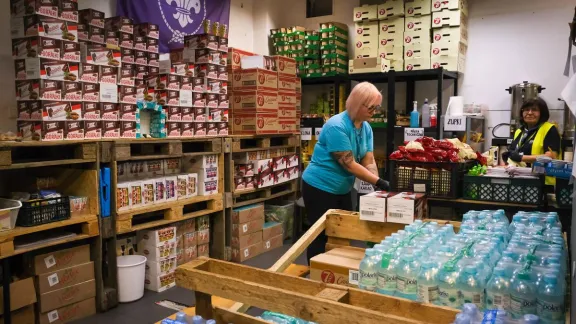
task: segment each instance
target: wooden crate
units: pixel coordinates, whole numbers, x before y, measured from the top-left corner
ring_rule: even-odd
[[[176,280],[178,285],[195,291],[196,313],[206,318],[221,316],[219,311],[214,311],[212,304],[212,295],[239,301],[253,306],[320,323],[388,323],[392,324],[425,323],[451,323],[459,311],[453,309],[415,302],[399,298],[392,297],[354,288],[333,285],[287,275],[268,270],[262,270],[233,263],[205,258],[200,258],[176,268]],[[233,317],[217,318],[217,323],[227,323]],[[237,312],[232,308],[227,311],[231,313]]]
[[[233,135],[229,137],[230,152],[242,152],[274,148],[281,148],[296,147],[300,146],[300,135],[282,134],[275,134],[273,135]]]
[[[91,162],[96,162],[98,149],[98,145],[95,141],[69,141],[39,142],[35,141],[17,142],[0,142],[0,170],[5,169],[33,168],[60,165],[64,165],[77,164]]]

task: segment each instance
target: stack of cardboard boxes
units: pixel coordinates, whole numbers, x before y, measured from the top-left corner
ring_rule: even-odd
[[[302,27],[296,26],[286,28],[271,29],[270,32],[273,43],[273,48],[276,55],[281,55],[295,59],[298,66],[297,75],[316,72],[320,72],[321,67],[320,52],[320,36],[318,30],[306,30]]]
[[[10,303],[11,310],[10,312],[12,323],[25,324],[36,324],[35,304],[37,300],[36,292],[33,278],[27,278],[14,281],[10,285]],[[3,305],[0,308],[0,324],[4,324],[4,310]],[[3,303],[3,291],[4,287],[0,287],[0,303]]]
[[[95,305],[96,287],[94,273],[94,263],[90,261],[90,249],[89,244],[77,247],[56,251],[42,255],[30,256],[25,257],[25,270],[33,275],[37,289],[39,305],[38,310],[38,318],[40,324],[57,323],[65,323],[95,314],[96,310]]]
[[[176,227],[167,227],[161,229],[143,232],[138,232],[137,240],[138,242],[138,253],[146,257],[145,288],[154,291],[161,292],[175,286],[175,276],[174,272],[177,266],[176,237]]]
[[[463,72],[465,67],[465,57],[467,49],[467,36],[468,38],[467,25],[468,6],[466,0],[452,0],[446,1],[432,0],[432,36],[433,42],[431,48],[431,64],[432,68],[437,68],[441,67],[447,70]]]
[[[177,234],[177,264],[180,265],[186,263],[195,259],[199,256],[209,256],[210,229],[209,216],[204,216],[181,222],[176,224]]]
[[[198,195],[205,196],[218,193],[218,188],[219,174],[223,170],[219,170],[218,165],[218,154],[210,154],[194,157],[185,157],[182,159],[183,163],[183,172],[188,173],[197,174]]]
[[[299,109],[301,105],[301,91],[295,90],[301,88],[300,79],[296,78],[296,63],[294,59],[281,56],[269,56],[257,55],[231,48],[230,52],[232,59],[231,70],[229,74],[233,89],[231,98],[232,104],[232,133],[241,135],[266,134],[290,134],[299,132]]]
[[[236,262],[242,262],[272,249],[282,246],[283,242],[283,228],[281,223],[273,222],[265,222],[264,208],[264,204],[256,204],[234,209],[232,215],[231,245],[232,251],[232,260]]]
[[[258,188],[262,188],[296,179],[299,177],[299,154],[287,154],[287,149],[269,149],[267,150],[239,153],[233,155],[234,163],[234,185],[233,190],[236,192]]]
[[[346,24],[335,22],[320,23],[319,29],[320,39],[321,69],[320,75],[316,69],[310,73],[310,69],[305,75],[306,77],[327,76],[334,76],[348,73],[348,27]]]

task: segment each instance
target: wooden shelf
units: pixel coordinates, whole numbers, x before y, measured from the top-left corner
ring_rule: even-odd
[[[86,223],[92,221],[97,221],[98,217],[95,215],[88,215],[84,216],[79,216],[73,217],[67,220],[59,221],[31,227],[15,227],[14,229],[0,232],[0,242],[8,241],[16,237],[38,232],[54,229],[76,224]]]
[[[56,166],[87,163],[92,163],[96,162],[96,158],[93,159],[80,159],[58,160],[49,161],[31,162],[17,163],[7,166],[0,166],[0,170],[22,169],[23,168],[34,168],[41,167]]]
[[[0,256],[0,258],[5,258],[11,256],[25,253],[44,248],[58,245],[71,242],[82,240],[89,238],[98,236],[100,234],[78,234],[76,236],[48,242],[48,243],[39,244],[32,247],[28,248],[15,249],[13,254],[8,256]]]
[[[222,198],[222,193],[217,193],[217,194],[206,196],[196,196],[186,199],[167,202],[140,207],[123,211],[116,212],[117,216],[140,214],[147,213],[167,209],[173,207],[178,207],[199,202],[208,201],[213,199]]]
[[[222,211],[221,210],[203,210],[195,212],[184,214],[181,218],[173,219],[166,219],[155,221],[145,223],[133,226],[130,230],[126,230],[118,231],[117,234],[121,234],[128,233],[141,230],[167,225],[185,220],[207,215],[215,212]]]

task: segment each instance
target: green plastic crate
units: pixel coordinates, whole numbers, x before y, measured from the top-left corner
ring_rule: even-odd
[[[543,183],[542,179],[510,178],[504,178],[464,175],[464,182],[463,197],[466,199],[488,201],[517,203],[522,204],[540,205],[543,201]]]
[[[318,41],[320,40],[320,36],[318,35],[305,35],[305,38],[303,39],[307,40]]]

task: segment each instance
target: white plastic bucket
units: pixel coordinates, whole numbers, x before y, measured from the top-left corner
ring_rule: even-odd
[[[145,256],[137,255],[130,255],[126,256],[117,256],[117,262],[118,290],[119,302],[125,303],[134,301],[142,298],[144,294],[145,276],[145,267],[147,259]]]

